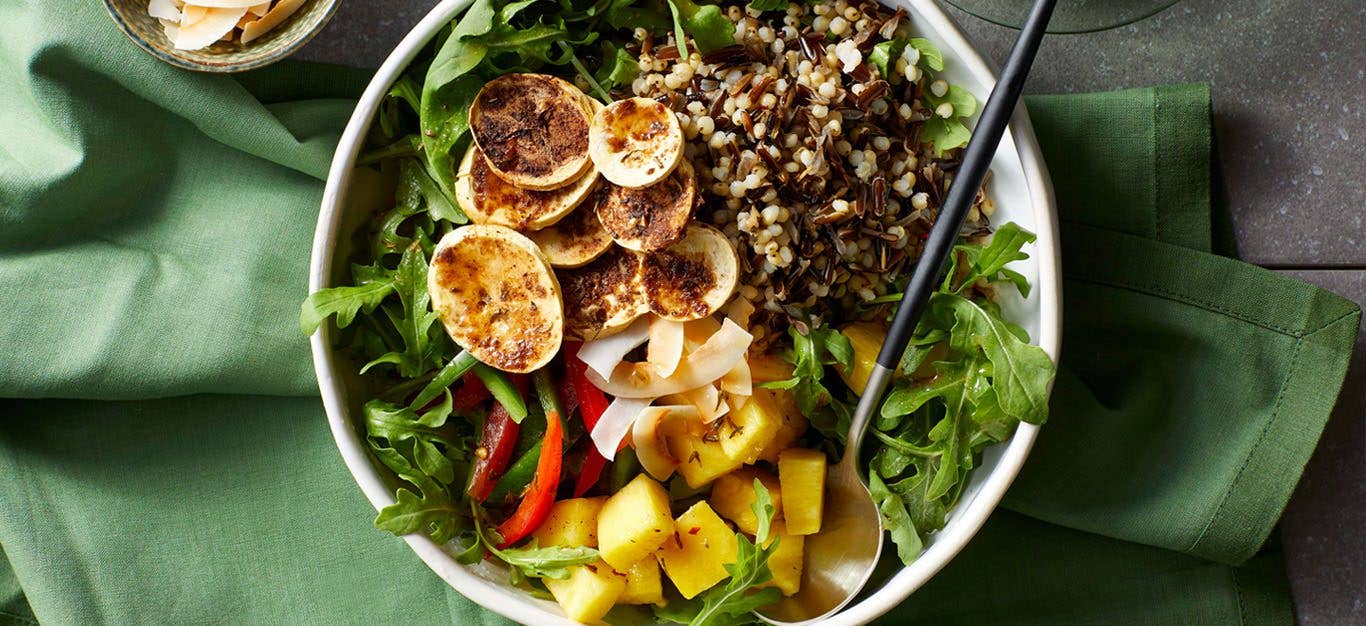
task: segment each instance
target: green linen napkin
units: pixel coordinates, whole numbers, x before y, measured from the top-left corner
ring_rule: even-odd
[[[371,528],[372,510],[348,476],[329,437],[296,318],[323,172],[361,77],[331,68],[290,64],[236,78],[193,75],[166,67],[124,42],[95,3],[0,3],[0,282],[0,307],[11,321],[1,328],[0,401],[0,547],[0,621],[42,622],[491,623],[502,621],[450,590],[399,541]],[[1275,545],[1264,546],[1336,399],[1360,316],[1355,306],[1322,290],[1211,253],[1208,92],[1200,86],[1032,99],[1028,103],[1050,166],[1063,220],[1065,307],[1064,357],[1049,424],[1006,502],[961,556],[888,618],[895,623],[1086,622],[1284,623],[1290,619],[1288,591]]]

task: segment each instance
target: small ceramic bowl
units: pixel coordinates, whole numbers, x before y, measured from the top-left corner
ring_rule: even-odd
[[[1024,104],[1019,105],[995,155],[986,189],[996,203],[995,224],[1012,221],[1037,234],[1037,242],[1025,248],[1031,258],[1010,264],[1035,286],[1027,298],[1004,296],[1002,305],[1008,319],[1020,324],[1056,363],[1060,346],[1061,300],[1057,222],[1051,185]],[[326,184],[312,251],[309,292],[334,285],[346,273],[350,236],[392,192],[370,168],[355,166],[369,129],[388,90],[426,43],[468,5],[471,0],[443,0],[407,35],[379,69],[360,100],[340,140]],[[944,528],[928,537],[925,550],[909,568],[894,567],[891,576],[871,583],[864,596],[824,622],[831,626],[851,626],[871,621],[901,603],[956,556],[983,525],[1022,466],[1041,427],[1022,423],[1007,442],[987,448]],[[348,469],[377,510],[393,503],[398,479],[367,451],[361,407],[365,399],[354,363],[335,346],[336,329],[329,323],[311,337],[315,369],[331,430]],[[483,606],[520,623],[552,626],[574,626],[554,603],[508,585],[508,571],[484,561],[466,567],[455,559],[461,545],[439,545],[423,534],[405,535],[406,542],[435,572],[460,593]],[[937,44],[947,62],[942,77],[969,90],[984,102],[996,81],[991,68],[934,0],[881,0],[887,6],[904,8],[915,32]]]
[[[148,0],[104,0],[104,4],[110,16],[126,36],[150,55],[174,66],[194,71],[223,73],[244,71],[263,67],[287,57],[304,45],[323,28],[337,8],[338,0],[310,0],[282,23],[248,44],[232,42],[218,42],[199,50],[177,50],[157,20],[148,14]]]

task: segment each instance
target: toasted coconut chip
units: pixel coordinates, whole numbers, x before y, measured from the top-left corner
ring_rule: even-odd
[[[249,43],[263,35],[270,30],[278,26],[296,12],[308,0],[280,0],[260,19],[243,26],[241,40],[243,44]]]
[[[588,146],[589,119],[580,90],[563,80],[547,75],[523,73],[504,75],[489,82],[478,93],[471,107],[469,118],[470,128],[475,141],[499,176],[516,186],[528,189],[555,189],[571,183],[589,167]]]
[[[735,396],[750,397],[753,393],[753,381],[747,359],[741,359],[735,365],[718,383],[722,391]]]
[[[170,0],[149,0],[148,10],[149,16],[163,20],[168,20],[173,22],[178,26],[181,20],[181,10]]]
[[[693,406],[659,406],[646,408],[635,419],[631,434],[637,457],[643,469],[658,481],[666,480],[677,468],[680,462],[668,449],[665,439],[671,424],[677,422],[686,423],[698,420],[698,413]]]
[[[205,8],[203,17],[186,26],[183,21],[174,44],[176,49],[194,50],[206,47],[218,41],[231,32],[247,10],[243,8]],[[187,5],[182,20],[190,17],[192,5]]]
[[[566,316],[566,331],[569,336],[586,341],[610,335],[625,329],[632,321],[649,311],[640,282],[640,255],[613,245],[606,253],[586,265],[578,268],[556,270],[563,291]]]
[[[705,423],[711,423],[724,416],[729,412],[730,406],[714,384],[708,384],[676,394],[664,397],[665,400],[673,403],[691,405],[697,409],[700,419]]]
[[[616,368],[609,380],[594,372],[587,372],[589,379],[602,390],[617,397],[653,398],[682,392],[712,383],[734,368],[736,362],[744,358],[753,337],[730,320],[725,320],[721,329],[696,350],[686,356],[673,374],[667,377],[659,376],[648,363],[623,363]]]
[[[653,402],[654,398],[616,398],[600,416],[591,433],[590,437],[599,453],[608,460],[613,460],[616,452],[638,418]]]
[[[692,167],[684,159],[669,177],[654,185],[639,189],[632,189],[606,183],[607,196],[596,208],[599,219],[618,244],[629,249],[645,252],[662,250],[682,238],[693,211],[693,206],[696,195],[696,181]]]
[[[649,327],[649,342],[647,348],[647,362],[654,366],[659,375],[668,376],[673,373],[682,357],[684,344],[684,327],[682,323],[658,318],[654,318]],[[599,373],[610,376],[610,369],[606,373],[599,369]]]
[[[647,318],[643,317],[637,319],[622,332],[603,338],[596,339],[583,343],[576,357],[594,371],[604,376],[610,376],[612,371],[623,362],[627,354],[650,339],[651,325]]]
[[[688,321],[709,316],[723,306],[735,291],[738,280],[738,257],[733,246],[723,234],[709,226],[693,225],[688,227],[684,238],[674,245],[646,256],[642,263],[642,279],[650,309],[662,318],[680,321]]]

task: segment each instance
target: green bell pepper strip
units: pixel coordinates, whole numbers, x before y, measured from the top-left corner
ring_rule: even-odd
[[[482,363],[476,363],[473,367],[474,372],[498,403],[504,407],[514,422],[520,424],[522,420],[526,418],[528,411],[522,395],[510,380],[507,374]]]
[[[610,472],[610,488],[612,493],[619,491],[639,473],[641,468],[634,449],[627,447],[620,450],[612,464]]]
[[[436,375],[419,393],[409,406],[415,410],[420,410],[443,393],[446,389],[478,363],[474,356],[467,351],[462,350],[445,366]]]

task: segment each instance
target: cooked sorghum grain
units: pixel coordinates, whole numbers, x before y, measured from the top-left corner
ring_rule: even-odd
[[[684,155],[695,163],[701,205],[697,217],[720,228],[740,251],[742,271],[741,295],[766,314],[754,318],[758,338],[786,325],[788,314],[804,318],[814,315],[832,321],[880,313],[866,303],[886,293],[917,257],[959,161],[957,149],[940,156],[917,139],[924,121],[934,115],[953,116],[951,104],[930,109],[920,98],[926,90],[940,97],[949,89],[945,80],[933,80],[918,67],[919,52],[911,45],[891,63],[886,77],[866,58],[876,44],[908,33],[906,16],[869,1],[828,0],[812,5],[791,3],[785,12],[759,12],[736,5],[726,6],[726,15],[736,26],[734,46],[710,52],[681,54],[671,35],[663,42],[638,28],[635,48],[641,72],[631,86],[632,95],[652,97],[673,107],[688,140]],[[993,205],[981,192],[964,233],[985,234]]]

